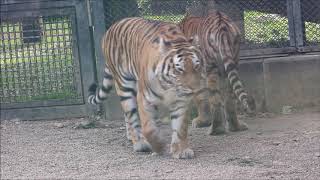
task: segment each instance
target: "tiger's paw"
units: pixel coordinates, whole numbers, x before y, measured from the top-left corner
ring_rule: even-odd
[[[212,125],[211,125],[208,132],[208,135],[221,135],[226,133],[226,130],[224,126],[213,127]]]
[[[190,159],[194,158],[195,154],[194,156],[194,151],[191,149],[189,148],[187,148],[181,151],[175,152],[172,153],[172,157],[176,159]]]
[[[147,141],[141,140],[139,141],[134,144],[133,143],[133,148],[135,152],[150,152],[152,151],[152,147],[151,146]]]
[[[229,124],[229,131],[234,132],[240,131],[244,131],[248,130],[248,125],[245,123],[241,121],[239,121],[239,125],[237,126],[231,126],[233,125]]]
[[[210,122],[209,121],[205,121],[201,120],[201,119],[198,115],[198,117],[193,119],[192,122],[192,128],[199,128],[206,127],[210,126]]]

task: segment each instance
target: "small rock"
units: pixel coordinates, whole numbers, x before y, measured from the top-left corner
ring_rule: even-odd
[[[64,126],[64,124],[60,123],[54,123],[54,126],[58,128],[63,128]]]
[[[22,120],[18,118],[14,118],[10,120],[13,122],[18,122]]]
[[[130,175],[131,178],[139,178],[141,176],[135,175]]]
[[[165,173],[172,173],[174,171],[172,170],[169,170],[165,171]]]
[[[271,118],[275,116],[274,113],[266,112],[262,113],[258,113],[258,115],[257,116],[261,118]]]
[[[256,132],[257,135],[262,135],[264,133],[260,132]]]
[[[282,109],[282,114],[287,115],[288,115],[293,113],[293,107],[291,106],[283,106]]]
[[[151,156],[159,156],[159,153],[155,152],[153,152],[152,151]]]
[[[123,127],[118,128],[121,130],[125,130],[127,128]]]
[[[79,125],[81,126],[85,126],[89,124],[91,122],[89,121],[82,121],[84,122],[80,122]]]
[[[77,129],[91,129],[96,128],[96,124],[95,121],[91,121],[87,120],[89,121],[84,121],[76,124],[74,128]]]
[[[273,144],[271,145],[273,145],[277,146],[281,144],[281,142],[275,141],[271,143]]]
[[[320,157],[320,152],[318,152],[316,153],[315,154],[316,157]]]

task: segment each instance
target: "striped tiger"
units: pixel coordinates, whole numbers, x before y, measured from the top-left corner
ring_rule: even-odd
[[[205,65],[199,49],[191,44],[191,40],[187,39],[177,25],[158,21],[148,20],[141,18],[135,17],[133,18],[126,18],[113,24],[105,34],[102,40],[102,47],[106,62],[102,85],[98,88],[96,84],[90,85],[88,101],[91,104],[98,104],[106,99],[112,88],[113,81],[114,82],[116,91],[120,98],[121,104],[125,117],[128,136],[131,140],[133,144],[134,151],[139,152],[153,151],[159,153],[165,152],[165,145],[163,139],[159,134],[159,130],[156,126],[155,121],[158,117],[157,111],[160,105],[169,107],[173,133],[172,134],[171,151],[173,158],[193,158],[194,152],[189,148],[187,138],[188,120],[187,112],[188,106],[196,94],[201,94],[205,86]]]
[[[255,102],[251,95],[249,96],[244,87],[239,77],[237,68],[238,68],[240,42],[240,32],[238,28],[228,16],[218,11],[214,11],[203,17],[188,15],[179,23],[179,26],[187,37],[188,38],[192,37],[197,39],[198,45],[204,57],[208,62],[208,68],[218,66],[219,72],[219,83],[220,89],[223,94],[225,113],[229,126],[229,131],[239,131],[248,129],[246,124],[237,119],[234,94],[240,101],[248,114],[255,114]],[[209,117],[207,111],[208,102],[195,98],[195,103],[198,104],[198,117],[192,120],[193,127],[201,127],[210,125],[210,115]],[[212,120],[211,130],[211,134],[216,134],[225,133],[225,122],[219,118],[218,120]],[[208,73],[210,74],[210,69],[208,69]]]

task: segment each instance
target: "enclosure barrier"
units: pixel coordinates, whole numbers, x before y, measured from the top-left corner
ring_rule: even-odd
[[[320,11],[320,0],[124,0],[120,2],[116,0],[104,0],[105,20],[106,26],[109,27],[112,23],[125,17],[136,16],[141,16],[148,19],[167,21],[176,23],[180,22],[186,13],[197,15],[205,15],[213,9],[219,10],[225,13],[235,21],[241,30],[242,36],[241,47],[243,56],[248,55],[260,55],[280,53],[297,52],[319,51],[320,35],[320,16],[318,12]]]
[[[20,0],[21,1],[9,0],[2,0],[1,5],[0,46],[0,83],[1,119],[10,119],[14,118],[29,119],[43,119],[58,118],[78,116],[86,116],[88,112],[85,101],[86,93],[85,89],[94,81],[94,64],[92,60],[92,53],[90,43],[90,34],[88,30],[88,20],[86,2],[74,0],[70,1]]]

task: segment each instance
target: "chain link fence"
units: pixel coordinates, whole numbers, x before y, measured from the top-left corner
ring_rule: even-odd
[[[240,29],[242,33],[242,44],[241,48],[244,49],[272,48],[288,47],[290,45],[289,40],[288,18],[286,11],[286,0],[270,1],[258,0],[260,1],[245,1],[233,0],[229,1],[217,0],[215,5],[217,9],[225,13],[235,21]]]
[[[235,21],[241,30],[242,36],[241,49],[250,50],[268,48],[279,48],[290,47],[289,19],[287,14],[288,2],[287,0],[216,0],[160,0],[124,0],[120,1],[114,0],[104,0],[105,14],[105,19],[107,27],[116,21],[125,17],[136,16],[141,16],[145,18],[179,23],[185,15],[187,11],[197,15],[203,15],[212,9],[216,9],[225,13]],[[318,17],[317,22],[304,21],[305,29],[305,45],[319,45],[320,41],[319,35],[320,31]],[[319,16],[319,5],[314,4],[319,0],[302,0],[302,10],[305,10],[302,15],[309,17]]]
[[[68,13],[60,13],[57,11],[47,15],[43,11],[40,16],[38,11],[31,11],[17,10],[15,5],[8,6],[8,8],[1,12],[0,35],[0,87],[1,91],[0,96],[1,105],[5,107],[15,104],[27,103],[22,106],[36,106],[40,104],[45,106],[51,104],[59,104],[58,101],[62,101],[62,104],[75,104],[83,102],[82,91],[79,87],[80,78],[79,75],[79,65],[74,56],[74,47],[77,46],[74,42],[74,21],[72,17],[72,10]],[[1,5],[5,7],[6,3]]]
[[[148,19],[152,19],[156,20],[167,21],[177,23],[184,17],[186,8],[190,6],[195,1],[191,0],[164,0],[160,1],[144,0],[120,0],[122,1],[114,0],[104,0],[106,26],[108,27],[116,21],[126,17],[130,17],[141,16]]]
[[[320,1],[318,0],[301,0],[302,17],[303,21],[303,40],[305,45],[310,46],[319,46],[320,40]]]

